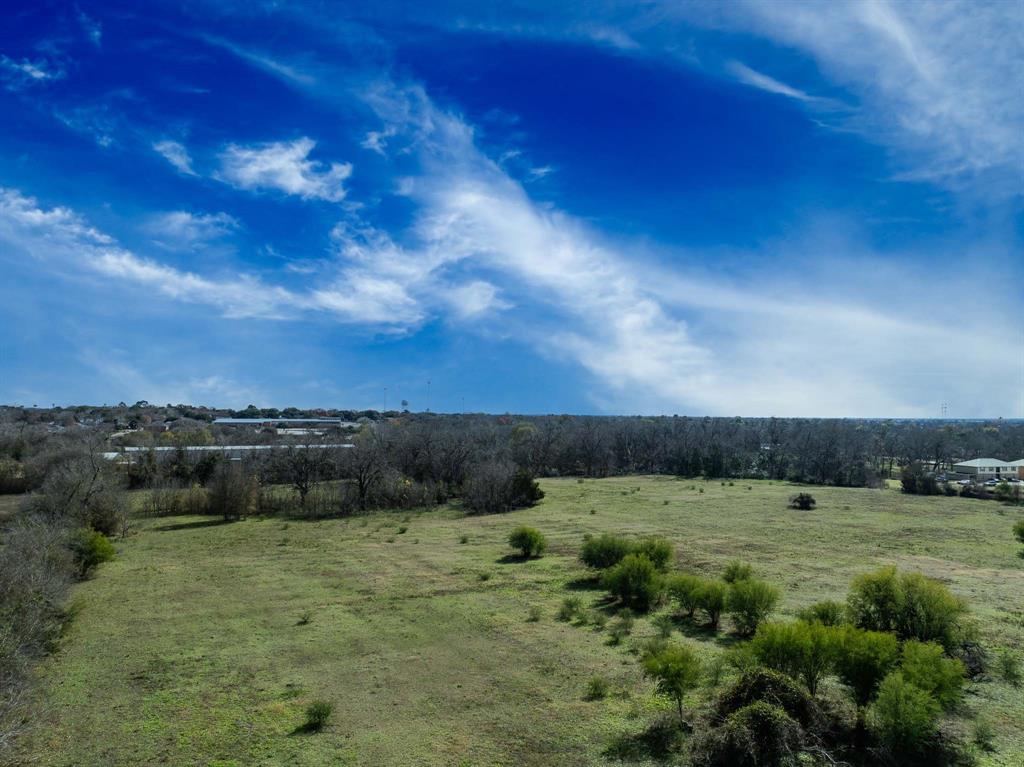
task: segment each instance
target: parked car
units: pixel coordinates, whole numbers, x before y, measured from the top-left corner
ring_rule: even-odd
[[[962,479],[964,480],[959,480],[958,479],[957,484],[964,486],[970,485],[971,484],[971,480],[967,479]]]
[[[995,486],[998,484],[998,480],[994,479],[990,479],[984,482],[985,487],[986,486]]]

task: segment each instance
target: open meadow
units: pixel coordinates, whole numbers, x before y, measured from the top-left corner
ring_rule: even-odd
[[[577,558],[584,533],[660,534],[675,543],[678,570],[716,576],[730,559],[741,558],[783,590],[782,617],[821,599],[843,599],[854,575],[890,563],[938,578],[970,603],[984,645],[993,650],[1024,647],[1024,564],[1009,529],[1022,512],[992,503],[958,498],[907,496],[893,490],[811,488],[818,509],[804,512],[786,508],[794,486],[763,481],[709,482],[657,477],[625,477],[600,480],[542,479],[546,497],[537,507],[502,515],[467,516],[454,507],[409,514],[398,512],[316,521],[252,518],[228,524],[212,517],[169,517],[138,520],[133,534],[118,543],[118,557],[73,591],[75,616],[57,651],[41,665],[44,712],[16,756],[25,765],[474,765],[602,765],[630,752],[633,763],[657,763],[631,742],[673,704],[657,696],[637,663],[637,647],[658,632],[650,615],[640,618],[620,645],[611,643],[608,629],[556,619],[564,599],[576,595],[598,615],[604,597]],[[976,750],[979,765],[1024,765],[1024,691],[994,676],[968,686],[965,707],[983,716],[993,731],[990,750]],[[735,643],[727,624],[715,635],[680,620],[672,635],[698,648],[708,668]],[[525,523],[542,530],[551,544],[543,558],[524,561],[512,556],[506,540],[511,529]],[[301,729],[306,707],[318,698],[333,703],[333,715],[322,732]],[[604,699],[588,700],[588,682],[597,675],[607,680],[610,690]],[[699,707],[714,693],[706,684],[688,702]],[[965,740],[970,741],[971,713],[962,718]]]

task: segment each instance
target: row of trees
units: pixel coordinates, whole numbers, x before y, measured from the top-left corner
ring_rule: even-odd
[[[865,486],[891,476],[896,468],[920,463],[925,470],[979,455],[1016,459],[1024,454],[1024,425],[1014,422],[930,422],[809,419],[742,418],[544,416],[540,417],[412,414],[383,419],[376,414],[363,428],[377,433],[381,450],[390,466],[413,481],[461,487],[469,467],[491,462],[509,462],[535,476],[579,475],[588,476],[646,473],[686,476],[771,478],[821,484]],[[31,422],[23,410],[0,409],[0,492],[20,492],[37,487],[43,476],[52,426]],[[175,432],[168,443],[184,446],[191,440],[201,444],[239,442],[237,432],[213,432],[205,428]],[[68,439],[86,439],[104,426],[63,429]]]

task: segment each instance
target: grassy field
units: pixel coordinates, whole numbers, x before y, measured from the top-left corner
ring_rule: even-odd
[[[823,598],[842,599],[855,574],[889,562],[939,578],[970,602],[987,646],[1024,648],[1024,565],[1009,529],[1022,512],[979,501],[904,496],[892,490],[813,488],[819,509],[800,513],[785,508],[793,487],[763,482],[710,483],[638,477],[594,481],[546,480],[547,498],[536,508],[501,516],[465,517],[453,509],[311,522],[253,519],[231,524],[193,517],[147,520],[119,546],[120,557],[76,589],[77,615],[61,648],[42,668],[46,712],[22,747],[21,761],[34,765],[522,765],[597,765],[611,763],[605,752],[612,740],[639,733],[667,707],[640,673],[634,648],[656,632],[648,619],[638,620],[631,637],[618,647],[608,643],[608,632],[559,622],[554,615],[566,595],[597,605],[603,593],[593,589],[576,557],[583,533],[661,534],[676,542],[679,568],[714,575],[730,558],[741,557],[785,590],[782,614]],[[965,707],[986,717],[995,730],[994,751],[978,755],[981,765],[1024,764],[1024,691],[997,680],[971,685]],[[511,528],[526,522],[546,532],[552,547],[542,559],[523,562],[510,558],[505,539]],[[333,702],[334,714],[323,732],[302,732],[303,710],[315,698]],[[694,643],[709,660],[731,643],[727,632],[712,638],[690,629],[676,640]],[[586,683],[595,674],[609,679],[612,693],[605,700],[585,701]],[[527,620],[536,606],[541,620]]]

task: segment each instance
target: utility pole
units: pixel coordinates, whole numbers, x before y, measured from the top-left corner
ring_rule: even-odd
[[[383,392],[383,400],[384,398],[383,406],[383,410],[382,412],[386,413],[387,411],[387,387],[384,387]]]
[[[426,412],[430,412],[430,396],[431,382],[428,378],[427,385],[426,408]]]

